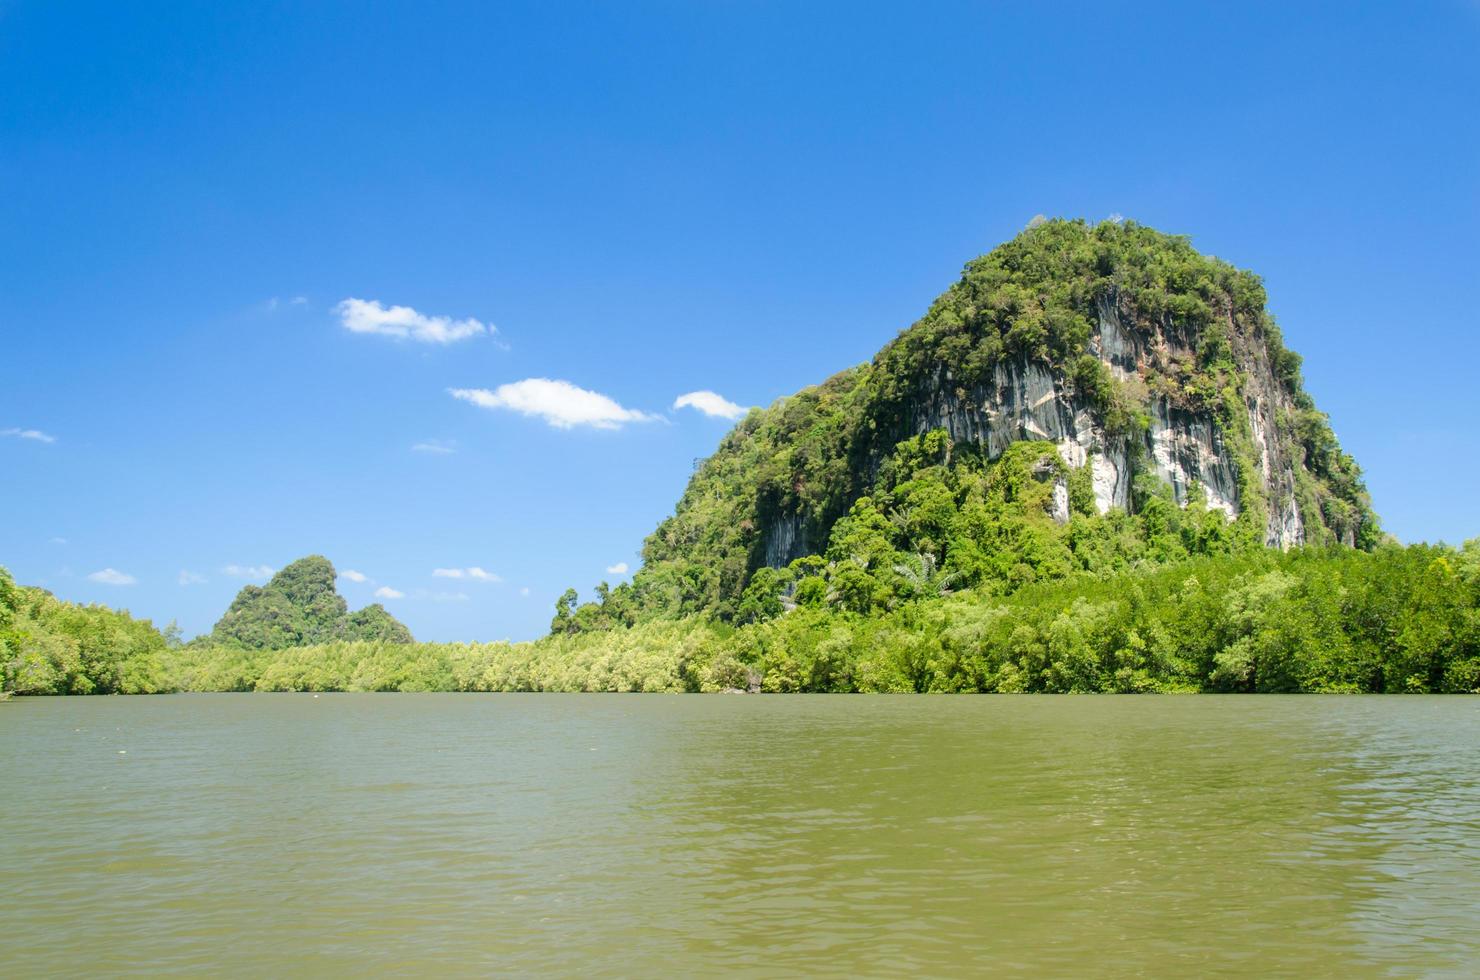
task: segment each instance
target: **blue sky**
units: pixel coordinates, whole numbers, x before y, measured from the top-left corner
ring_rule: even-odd
[[[0,535],[0,560],[22,581],[203,632],[252,577],[316,551],[365,579],[340,583],[353,608],[387,589],[385,604],[423,639],[527,638],[541,633],[563,588],[617,580],[731,422],[674,400],[704,390],[742,406],[764,404],[870,356],[952,281],[965,261],[1015,234],[1034,214],[1136,218],[1263,275],[1289,344],[1305,356],[1307,385],[1361,464],[1386,527],[1406,541],[1480,536],[1480,397],[1471,379],[1480,349],[1474,292],[1480,277],[1480,5],[1470,0],[1367,4],[808,4],[694,1],[680,4],[0,4]]]

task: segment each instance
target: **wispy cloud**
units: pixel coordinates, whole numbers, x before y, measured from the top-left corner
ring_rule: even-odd
[[[616,575],[622,575],[627,573],[629,568],[626,562],[620,562],[607,567],[606,570],[609,574]]]
[[[338,576],[352,582],[359,583],[364,583],[369,581],[368,577],[362,573],[358,571],[350,569],[346,569],[339,572]]]
[[[496,327],[473,318],[455,320],[451,317],[427,315],[406,306],[384,306],[378,301],[347,298],[334,307],[344,328],[356,333],[376,334],[428,343],[445,345],[477,336],[496,333]]]
[[[275,569],[265,565],[256,566],[231,564],[221,568],[222,573],[229,576],[254,580],[265,580],[271,578],[275,573]]]
[[[137,584],[137,579],[133,576],[109,567],[92,573],[87,576],[90,581],[115,586],[131,586]]]
[[[415,443],[412,447],[412,451],[435,454],[452,454],[456,452],[456,443],[451,440],[434,440]]]
[[[374,596],[383,599],[400,599],[405,597],[404,593],[388,586],[382,586],[374,591]]]
[[[519,589],[519,595],[522,597],[527,597],[530,595],[531,591],[529,587],[526,586]]]
[[[183,587],[192,585],[205,583],[208,580],[203,576],[195,572],[187,570],[180,570],[177,580],[179,585]]]
[[[530,417],[541,418],[554,428],[567,429],[582,426],[611,430],[630,422],[658,421],[659,416],[627,408],[605,395],[579,387],[566,381],[541,378],[531,378],[499,386],[496,390],[478,389],[448,389],[453,397],[489,409],[508,409]]]
[[[733,420],[745,415],[748,409],[726,399],[713,391],[701,390],[680,395],[673,404],[674,410],[689,407],[711,417],[720,417]]]
[[[68,544],[68,540],[66,538],[57,536],[59,537],[53,537],[49,539],[49,543],[60,546],[64,546]]]
[[[435,568],[432,573],[434,577],[457,579],[468,579],[496,583],[503,581],[502,577],[477,566],[465,568]]]
[[[0,429],[0,436],[10,437],[50,444],[56,442],[56,437],[36,429],[26,429],[15,427],[10,428]]]

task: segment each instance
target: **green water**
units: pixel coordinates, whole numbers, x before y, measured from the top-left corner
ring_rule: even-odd
[[[742,697],[436,695],[206,695],[15,700],[0,705],[0,970],[6,975],[212,973],[245,976],[431,974],[1031,974],[1471,975],[1480,963],[1480,698]]]

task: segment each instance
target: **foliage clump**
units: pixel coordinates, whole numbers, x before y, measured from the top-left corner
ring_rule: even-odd
[[[163,663],[170,646],[178,644],[178,630],[172,626],[162,633],[149,621],[134,619],[125,611],[117,611],[98,605],[81,605],[61,601],[44,589],[16,585],[6,569],[0,567],[0,690],[24,694],[118,694],[151,693],[168,688]]]
[[[351,614],[343,597],[337,593],[335,569],[326,557],[314,555],[295,561],[274,575],[265,587],[249,585],[242,589],[205,641],[212,645],[260,649],[280,649],[344,640],[382,641],[392,643],[412,643],[410,631],[377,603]]]

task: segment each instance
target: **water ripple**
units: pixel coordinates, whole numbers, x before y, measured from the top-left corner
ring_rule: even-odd
[[[814,975],[934,974],[1465,975],[1480,955],[1480,703],[1460,698],[729,698],[422,695],[219,695],[12,701],[0,707],[0,927],[7,939],[6,976],[171,974],[288,975],[516,973]]]

